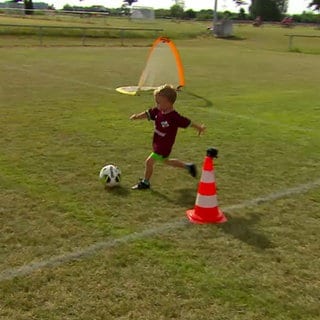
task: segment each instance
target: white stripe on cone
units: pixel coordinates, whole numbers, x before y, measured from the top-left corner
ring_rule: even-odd
[[[214,172],[212,171],[203,170],[202,173],[200,181],[206,183],[214,183],[215,181],[215,179]]]
[[[207,208],[213,208],[218,206],[217,196],[216,195],[206,196],[198,194],[196,200],[196,204],[198,207]]]

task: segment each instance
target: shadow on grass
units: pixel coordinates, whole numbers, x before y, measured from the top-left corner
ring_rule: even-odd
[[[216,225],[227,234],[229,234],[243,242],[260,250],[263,250],[275,247],[268,238],[264,235],[258,232],[255,227],[258,223],[261,217],[257,214],[253,214],[250,218],[242,217],[238,217],[230,215],[227,215],[228,221],[225,223]],[[194,207],[196,198],[196,190],[190,188],[188,189],[180,189],[172,191],[172,197],[153,189],[150,190],[151,194],[155,196],[165,202],[181,206],[187,209],[191,209]]]
[[[220,37],[219,40],[239,41],[246,40],[246,38],[244,37],[238,36],[232,35],[234,36],[224,37]]]
[[[228,220],[227,222],[219,226],[225,233],[230,234],[234,237],[252,246],[262,250],[274,247],[270,240],[263,234],[259,233],[255,230],[255,226],[260,219],[259,215],[255,214],[248,218],[242,217],[227,216]]]
[[[182,91],[183,94],[186,94],[202,101],[203,101],[203,105],[200,107],[211,107],[213,106],[213,102],[204,97],[192,92],[188,91]]]
[[[172,193],[172,198],[167,195],[162,193],[157,190],[151,189],[151,193],[161,199],[169,203],[181,206],[189,207],[193,207],[195,202],[196,194],[196,190],[192,189],[184,189],[174,190]]]
[[[178,193],[178,198],[176,199],[176,203],[182,206],[187,206],[191,208],[194,206],[196,198],[197,192],[197,191],[198,190],[189,188],[190,189],[182,189],[176,190],[176,193]]]
[[[187,95],[197,99],[203,102],[204,103],[199,106],[203,107],[211,107],[213,106],[213,102],[204,97],[197,94],[193,92],[188,91],[184,89],[183,89],[179,91],[178,90],[178,94],[184,96],[182,95]],[[146,97],[150,97],[150,91],[139,91],[136,96]]]
[[[120,185],[117,186],[109,188],[111,187],[105,187],[105,191],[111,193],[115,195],[124,196],[128,196],[130,194],[130,190],[127,188]]]

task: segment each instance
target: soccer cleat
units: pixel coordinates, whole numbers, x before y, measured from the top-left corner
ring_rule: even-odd
[[[189,173],[192,177],[196,177],[197,175],[197,169],[195,164],[191,163],[192,164],[188,164],[187,167]]]
[[[150,189],[150,183],[146,183],[144,180],[140,179],[139,183],[138,183],[132,187],[133,190],[137,190]]]

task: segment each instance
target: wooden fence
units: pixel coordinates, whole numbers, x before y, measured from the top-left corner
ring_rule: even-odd
[[[81,45],[84,46],[86,45],[86,39],[93,36],[93,32],[114,32],[116,33],[115,37],[119,38],[122,47],[126,38],[134,38],[133,36],[129,36],[129,33],[131,32],[146,33],[144,32],[150,33],[150,37],[155,38],[159,36],[159,33],[164,29],[154,28],[133,28],[101,27],[97,27],[89,26],[91,27],[77,26],[57,26],[47,25],[9,24],[0,24],[0,40],[1,38],[1,32],[3,33],[5,28],[10,28],[13,34],[23,34],[23,30],[32,30],[32,34],[37,36],[39,41],[39,45],[42,46],[44,45],[44,37],[48,32],[50,30],[60,30],[67,31],[67,30],[75,32],[76,31],[75,35],[81,39]],[[66,35],[61,35],[62,37]],[[7,33],[10,34],[10,31]]]
[[[285,36],[289,37],[289,41],[288,46],[289,51],[291,51],[293,47],[293,40],[295,37],[312,38],[320,38],[320,36],[313,35],[309,35],[293,34],[289,34],[285,35]]]

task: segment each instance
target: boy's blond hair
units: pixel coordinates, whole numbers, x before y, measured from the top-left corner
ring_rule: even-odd
[[[158,95],[166,97],[173,105],[176,101],[177,95],[176,91],[173,86],[166,84],[159,87],[154,91],[154,95]]]

